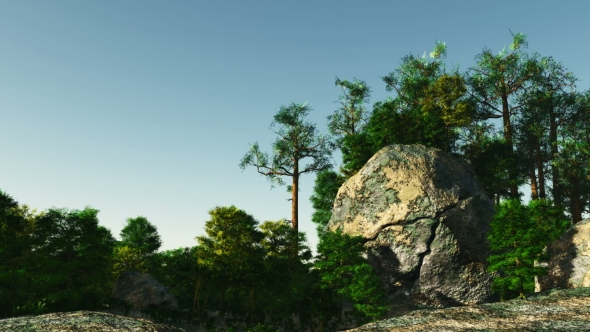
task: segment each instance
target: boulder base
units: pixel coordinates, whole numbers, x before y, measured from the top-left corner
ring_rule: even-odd
[[[344,233],[363,236],[366,240],[367,258],[378,271],[390,297],[399,300],[405,299],[417,304],[441,307],[454,305],[484,303],[492,299],[491,288],[492,276],[486,272],[489,250],[486,235],[494,211],[493,204],[480,186],[470,165],[439,150],[417,145],[393,145],[384,148],[372,157],[360,171],[349,179],[340,189],[335,200],[332,217],[328,225],[330,231],[341,229]]]

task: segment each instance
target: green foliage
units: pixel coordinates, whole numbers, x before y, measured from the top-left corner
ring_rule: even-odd
[[[238,279],[247,278],[253,279],[253,276],[248,276],[252,269],[252,265],[260,261],[262,254],[261,248],[257,245],[262,239],[262,233],[256,229],[258,222],[250,215],[232,205],[229,207],[216,207],[208,212],[212,218],[205,223],[205,231],[208,236],[200,236],[196,237],[199,244],[198,260],[200,264],[209,268],[218,270],[218,272],[224,271],[229,277]]]
[[[429,88],[426,94],[426,98],[423,108],[426,113],[439,113],[442,120],[447,128],[462,127],[469,125],[473,118],[474,105],[469,100],[465,98],[467,90],[464,78],[457,73],[451,75],[445,74],[436,80]]]
[[[48,309],[46,305],[45,298],[40,301],[34,302],[29,302],[23,305],[18,305],[13,307],[12,312],[12,316],[36,315],[41,315],[47,313]]]
[[[129,270],[133,270],[144,273],[152,273],[159,268],[156,254],[162,243],[161,239],[156,226],[149,222],[148,219],[142,216],[134,218],[128,218],[124,227],[120,232],[121,240],[117,245],[113,252],[113,278],[115,279],[122,273]]]
[[[467,81],[470,88],[469,93],[476,106],[474,114],[476,118],[482,120],[496,118],[502,118],[503,136],[510,150],[514,154],[515,138],[514,118],[518,116],[522,109],[523,104],[519,102],[520,97],[533,85],[541,70],[537,54],[530,56],[524,52],[523,48],[527,46],[526,36],[520,33],[513,34],[512,52],[508,53],[504,48],[498,55],[492,54],[491,50],[486,49],[476,56],[476,65],[470,71]],[[523,181],[524,174],[513,168],[507,168],[510,194],[512,198],[519,198],[518,183]],[[515,161],[518,156],[514,155]]]
[[[375,149],[394,144],[413,144],[421,141],[414,137],[414,128],[413,117],[398,111],[400,100],[389,99],[383,102],[378,102],[374,104],[372,113],[367,127],[367,131],[371,138],[371,141]]]
[[[264,267],[259,286],[256,292],[258,294],[257,301],[262,312],[275,323],[287,327],[290,323],[293,313],[300,313],[300,318],[304,323],[310,314],[308,302],[314,280],[309,273],[311,253],[306,244],[305,233],[296,233],[284,219],[278,221],[266,221],[260,227],[264,236],[260,244],[265,251]],[[298,259],[293,259],[293,238],[298,237]]]
[[[508,169],[517,167],[517,162],[506,141],[502,138],[488,133],[485,127],[476,125],[472,129],[477,133],[473,136],[473,140],[462,146],[463,155],[468,161],[475,172],[478,176],[478,180],[489,197],[499,203],[500,198],[509,198],[510,194],[507,188],[511,185]],[[524,182],[517,182],[518,186]]]
[[[379,278],[374,269],[366,262],[364,263],[353,266],[351,270],[353,276],[352,281],[348,287],[343,290],[342,294],[350,297],[352,300],[356,309],[365,315],[375,320],[383,316],[387,311],[387,304],[385,298],[383,289]]]
[[[157,227],[151,223],[143,215],[136,218],[128,218],[127,223],[120,233],[121,239],[120,245],[139,250],[144,256],[148,256],[156,252],[162,244],[161,239],[157,231]]]
[[[503,301],[515,296],[524,298],[526,293],[534,291],[534,277],[545,274],[545,268],[535,265],[535,261],[545,260],[545,247],[564,233],[571,224],[564,219],[562,210],[555,207],[549,200],[532,200],[528,206],[522,205],[519,200],[513,199],[501,203],[491,223],[488,237],[492,254],[488,259],[489,264],[489,271],[499,273],[499,276],[494,279],[492,287],[494,292],[500,295]]]
[[[373,269],[361,255],[364,250],[364,240],[361,236],[353,237],[339,231],[327,233],[321,238],[317,248],[319,257],[314,267],[319,271],[320,282],[321,288],[335,291],[338,295],[351,300],[358,311],[366,316],[376,319],[384,315],[387,310],[384,292],[381,286],[379,277]]]
[[[409,55],[403,58],[400,67],[383,78],[387,91],[396,91],[396,98],[374,104],[373,111],[366,128],[372,147],[373,154],[385,146],[393,144],[420,144],[441,149],[445,151],[453,151],[455,143],[458,137],[458,129],[468,124],[472,120],[473,104],[466,97],[466,86],[463,78],[458,73],[446,74],[443,60],[446,54],[446,45],[438,42],[431,54],[432,61],[427,60],[425,56],[419,57]]]
[[[340,170],[345,177],[349,178],[358,172],[375,153],[376,152],[373,148],[369,134],[366,132],[362,132],[357,134],[345,136],[342,141],[341,152],[342,150],[343,165]]]
[[[192,308],[194,301],[195,286],[198,281],[199,276],[204,276],[205,271],[199,269],[197,262],[197,246],[189,248],[188,247],[165,251],[156,254],[159,269],[153,269],[151,273],[158,280],[169,288],[172,293],[177,299],[180,307],[185,308]]]
[[[27,230],[27,221],[23,216],[18,213],[18,203],[9,195],[0,190],[0,298],[3,299],[0,303],[0,317],[9,316],[12,309],[22,303],[25,296],[26,284],[23,256],[27,250],[28,245],[26,236]]]
[[[98,225],[97,210],[88,207],[83,210],[52,209],[33,218],[34,224],[27,235],[27,250],[17,257],[20,261],[18,270],[21,275],[24,293],[13,304],[14,312],[24,313],[23,311],[37,312],[43,310],[94,309],[108,299],[109,293],[107,284],[109,276],[110,257],[115,241],[108,229]],[[22,209],[20,214],[27,217],[26,209]]]
[[[127,246],[118,246],[114,248],[113,255],[113,278],[115,279],[119,277],[123,272],[131,270],[143,273],[148,273],[148,265],[143,254],[140,249],[134,248]]]
[[[356,79],[352,82],[336,78],[335,84],[342,87],[345,95],[340,97],[340,103],[342,106],[333,114],[328,117],[328,126],[329,132],[337,137],[337,146],[341,148],[343,157],[343,166],[341,170],[348,178],[356,173],[373,154],[368,137],[364,131],[363,131],[368,119],[367,112],[363,105],[367,102],[370,96],[370,90],[365,82]]]
[[[532,84],[534,79],[540,70],[535,56],[531,57],[526,54],[523,49],[527,44],[525,35],[519,33],[513,36],[513,43],[512,52],[508,53],[504,48],[498,55],[494,55],[490,49],[485,49],[476,56],[476,64],[471,70],[471,75],[467,78],[470,88],[470,93],[478,102],[478,108],[479,116],[483,118],[495,118],[507,115],[514,116],[520,107],[516,100],[520,94],[524,93],[527,85]],[[510,118],[503,117],[505,135],[511,135]]]
[[[319,134],[314,124],[304,121],[305,116],[309,114],[311,108],[305,104],[299,105],[293,103],[287,107],[281,106],[280,110],[274,117],[271,127],[280,126],[279,131],[275,133],[281,138],[276,140],[273,146],[274,153],[270,162],[267,154],[261,152],[257,142],[252,145],[249,152],[243,157],[239,165],[242,170],[247,166],[255,166],[260,174],[267,176],[271,182],[280,185],[284,184],[280,176],[287,176],[292,177],[292,182],[287,191],[292,193],[292,227],[298,231],[298,193],[299,177],[304,173],[320,171],[331,167],[329,158],[335,146],[329,137]],[[313,162],[300,168],[299,162],[307,157],[312,158]]]
[[[261,242],[261,245],[267,256],[275,258],[287,258],[292,257],[292,250],[294,249],[292,245],[293,241],[298,235],[290,226],[289,222],[285,220],[280,220],[278,221],[266,221],[260,225],[260,228],[264,237]]]
[[[364,81],[356,79],[352,82],[336,78],[335,83],[336,86],[341,86],[345,95],[339,98],[342,106],[333,114],[327,117],[328,121],[328,128],[331,134],[339,138],[338,143],[340,144],[343,137],[354,135],[361,131],[367,120],[367,112],[363,105],[370,97],[370,89]]]
[[[217,207],[209,211],[211,218],[205,225],[206,236],[200,236],[196,238],[199,244],[197,253],[199,265],[211,272],[212,277],[218,280],[206,279],[213,286],[222,286],[218,283],[223,281],[226,285],[221,288],[220,300],[227,311],[247,314],[252,322],[255,318],[256,300],[254,296],[257,286],[262,278],[264,252],[259,244],[264,236],[257,228],[258,222],[250,215],[234,206],[228,207]]]
[[[553,160],[553,165],[560,176],[560,187],[559,193],[562,195],[564,206],[568,206],[568,211],[574,222],[579,222],[582,218],[582,213],[590,211],[590,165],[587,163],[590,158],[590,89],[584,93],[578,93],[573,96],[575,99],[573,106],[574,109],[571,115],[571,122],[563,127],[561,138],[557,143],[558,151]]]
[[[284,184],[279,176],[291,176],[324,169],[329,166],[329,158],[333,149],[333,144],[327,136],[319,134],[314,124],[303,120],[309,113],[311,108],[305,104],[299,105],[293,103],[287,107],[281,106],[280,110],[274,117],[271,127],[280,126],[279,131],[275,132],[280,138],[273,143],[273,149],[274,153],[270,162],[267,154],[260,151],[257,143],[253,144],[249,152],[242,158],[239,166],[243,169],[248,166],[255,166],[258,172],[268,177],[272,183],[280,185]],[[297,169],[297,161],[307,157],[313,158],[313,162],[302,169]]]
[[[345,181],[345,178],[339,175],[335,172],[331,170],[325,170],[318,173],[316,179],[315,178],[314,192],[310,198],[314,211],[312,215],[312,221],[317,224],[317,228],[318,236],[321,238],[326,231],[326,227],[331,217],[334,201],[339,189]]]

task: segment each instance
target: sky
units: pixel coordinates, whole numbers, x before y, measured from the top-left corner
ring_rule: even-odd
[[[82,210],[87,206],[100,210],[98,219],[117,239],[128,218],[143,216],[156,226],[163,242],[161,251],[197,245],[195,237],[204,234],[204,223],[211,218],[207,212],[217,206],[236,206],[260,221],[291,219],[291,203],[285,187],[270,188],[270,182],[252,167],[241,170],[238,164],[253,143],[258,142],[262,151],[272,153],[272,144],[277,138],[269,126],[282,105],[307,102],[313,109],[306,120],[316,124],[320,133],[327,134],[327,116],[335,113],[342,90],[334,84],[335,78],[364,80],[372,90],[370,104],[393,96],[381,78],[396,69],[405,55],[430,53],[438,40],[447,43],[447,69],[457,65],[462,72],[475,65],[475,56],[487,47],[495,54],[512,43],[510,31],[524,33],[529,43],[528,52],[554,57],[578,78],[577,86],[580,91],[590,88],[589,44],[590,26],[590,2],[582,1],[386,1],[142,1],[0,0],[0,189],[18,201],[40,211],[53,207]],[[306,233],[311,247],[316,248],[317,238],[310,200],[315,178],[313,173],[303,175],[300,183],[299,228]],[[339,152],[332,157],[336,170],[342,164]]]

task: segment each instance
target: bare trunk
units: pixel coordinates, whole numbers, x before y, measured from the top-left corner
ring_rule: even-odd
[[[582,212],[581,205],[579,182],[577,178],[573,177],[571,183],[572,187],[570,201],[571,206],[572,222],[575,224],[582,220],[581,216]]]
[[[298,160],[296,157],[296,161],[294,165],[293,177],[292,188],[292,227],[295,232],[295,236],[292,241],[293,241],[292,246],[294,250],[293,254],[296,258],[298,255],[298,187],[299,175]]]
[[[534,168],[533,166],[529,172],[529,173],[531,185],[531,199],[533,200],[537,200],[539,197],[538,193],[536,176],[535,173]]]
[[[536,161],[538,174],[538,180],[539,198],[543,199],[546,198],[544,175],[543,164],[541,152],[540,143],[539,137],[535,137],[535,138]]]
[[[534,162],[533,162],[528,165],[529,169],[529,174],[531,189],[531,199],[536,201],[539,197],[538,190],[537,177],[536,175]],[[534,155],[534,149],[529,149],[529,157],[531,161],[533,161],[535,156]]]
[[[292,187],[292,227],[297,233],[298,231],[298,177],[297,173],[294,173]]]
[[[502,97],[502,107],[504,130],[504,137],[507,143],[510,148],[511,157],[514,157],[513,145],[512,130],[510,116],[508,101],[508,95],[504,94]],[[516,172],[511,165],[508,170],[510,183],[510,193],[512,198],[518,198],[518,187],[514,184],[516,181]]]
[[[550,136],[551,158],[554,162],[557,157],[558,152],[557,139],[557,127],[556,118],[552,108],[550,110]],[[552,186],[553,184],[552,193],[553,199],[556,206],[561,206],[562,202],[562,198],[561,196],[559,172],[557,168],[552,164]]]
[[[581,221],[582,219],[581,215],[582,213],[581,205],[581,201],[579,197],[575,197],[574,206],[575,217],[574,222],[577,223]]]

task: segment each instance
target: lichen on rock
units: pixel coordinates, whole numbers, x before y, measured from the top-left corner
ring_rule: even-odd
[[[358,173],[352,176],[340,189],[337,195],[328,229],[332,231],[339,229],[350,235],[361,235],[366,239],[367,257],[380,274],[388,295],[394,298],[406,298],[415,303],[439,307],[451,305],[483,303],[491,298],[491,276],[485,271],[489,252],[486,236],[490,221],[494,213],[493,204],[480,186],[473,171],[468,164],[437,149],[428,148],[421,145],[392,145],[382,149],[373,156]]]

